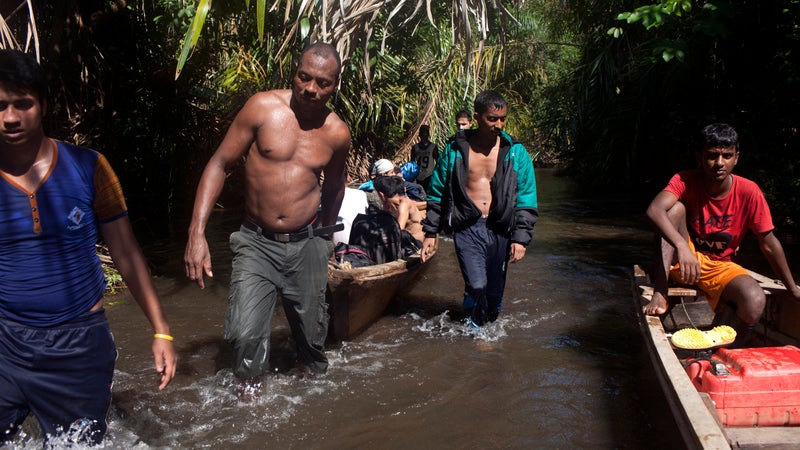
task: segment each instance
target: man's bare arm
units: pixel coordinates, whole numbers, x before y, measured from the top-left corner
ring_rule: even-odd
[[[647,216],[655,226],[661,236],[675,248],[677,252],[677,261],[680,265],[681,277],[684,282],[689,283],[694,283],[699,279],[700,271],[699,263],[696,257],[690,250],[686,236],[682,235],[667,213],[678,203],[678,198],[672,193],[668,191],[661,191],[650,204],[647,210]]]
[[[268,107],[264,105],[265,92],[251,97],[238,114],[229,128],[222,142],[206,165],[197,190],[192,217],[188,232],[188,240],[184,258],[186,275],[191,280],[195,280],[201,288],[204,288],[204,276],[213,277],[210,253],[205,236],[205,228],[214,204],[222,191],[227,171],[236,164],[253,143],[260,121],[268,112]]]
[[[403,198],[400,203],[398,208],[398,212],[397,221],[399,225],[401,230],[405,230],[408,223],[409,219],[410,212],[413,201],[407,198]]]
[[[787,262],[785,253],[780,242],[772,231],[758,235],[759,247],[775,273],[796,300],[800,300],[800,287],[797,286]]]
[[[331,140],[334,142],[334,151],[331,159],[324,169],[324,180],[321,192],[321,222],[323,226],[334,225],[336,222],[338,215],[344,196],[344,186],[346,182],[346,164],[351,144],[351,138],[350,133],[345,124],[341,123]]]
[[[105,242],[108,246],[110,255],[134,298],[145,314],[152,326],[155,333],[169,335],[170,329],[162,309],[158,295],[150,274],[144,257],[133,233],[128,216],[124,216],[109,223],[100,224],[100,229]],[[152,351],[154,358],[156,371],[160,377],[159,390],[163,390],[173,378],[176,372],[177,357],[172,342],[155,337],[152,344]]]

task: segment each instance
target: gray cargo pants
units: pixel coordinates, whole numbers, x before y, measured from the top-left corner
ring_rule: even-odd
[[[331,241],[318,237],[309,238],[294,242],[278,242],[270,240],[243,227],[230,235],[230,244],[233,255],[229,302],[225,322],[225,338],[234,348],[234,374],[241,378],[251,378],[259,376],[269,368],[269,343],[271,324],[278,292],[281,296],[284,308],[297,348],[298,358],[315,372],[324,373],[327,369],[328,363],[324,351],[329,319],[325,297],[328,270],[327,265],[332,252]]]

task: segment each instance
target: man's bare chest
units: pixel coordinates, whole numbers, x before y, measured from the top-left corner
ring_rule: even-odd
[[[259,133],[250,151],[267,160],[278,162],[292,161],[303,162],[313,166],[326,164],[330,159],[333,153],[332,147],[322,136],[317,133],[289,130],[274,130],[273,132]]]
[[[495,174],[497,163],[497,156],[495,151],[487,155],[472,151],[469,156],[468,167],[469,177],[472,179],[491,179]]]

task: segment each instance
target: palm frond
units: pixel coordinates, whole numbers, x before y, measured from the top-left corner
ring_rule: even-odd
[[[18,49],[25,52],[29,52],[32,42],[35,58],[40,62],[40,47],[39,38],[33,6],[30,0],[24,0],[13,10],[5,17],[0,13],[0,48],[9,48]],[[19,35],[24,34],[23,44],[20,44],[20,40],[15,36],[15,32]]]

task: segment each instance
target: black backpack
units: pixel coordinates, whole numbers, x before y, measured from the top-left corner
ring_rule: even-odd
[[[372,260],[377,264],[394,261],[402,258],[401,247],[401,231],[397,221],[390,213],[370,207],[367,214],[358,214],[352,224],[349,240],[349,244],[358,246],[366,250]]]
[[[401,230],[401,239],[402,255],[403,259],[406,259],[412,255],[418,252],[422,247],[422,243],[417,239],[409,232],[405,230]]]
[[[352,268],[369,266],[375,264],[366,250],[359,246],[348,244],[340,241],[336,246],[334,250],[335,259],[339,263],[349,262]]]

